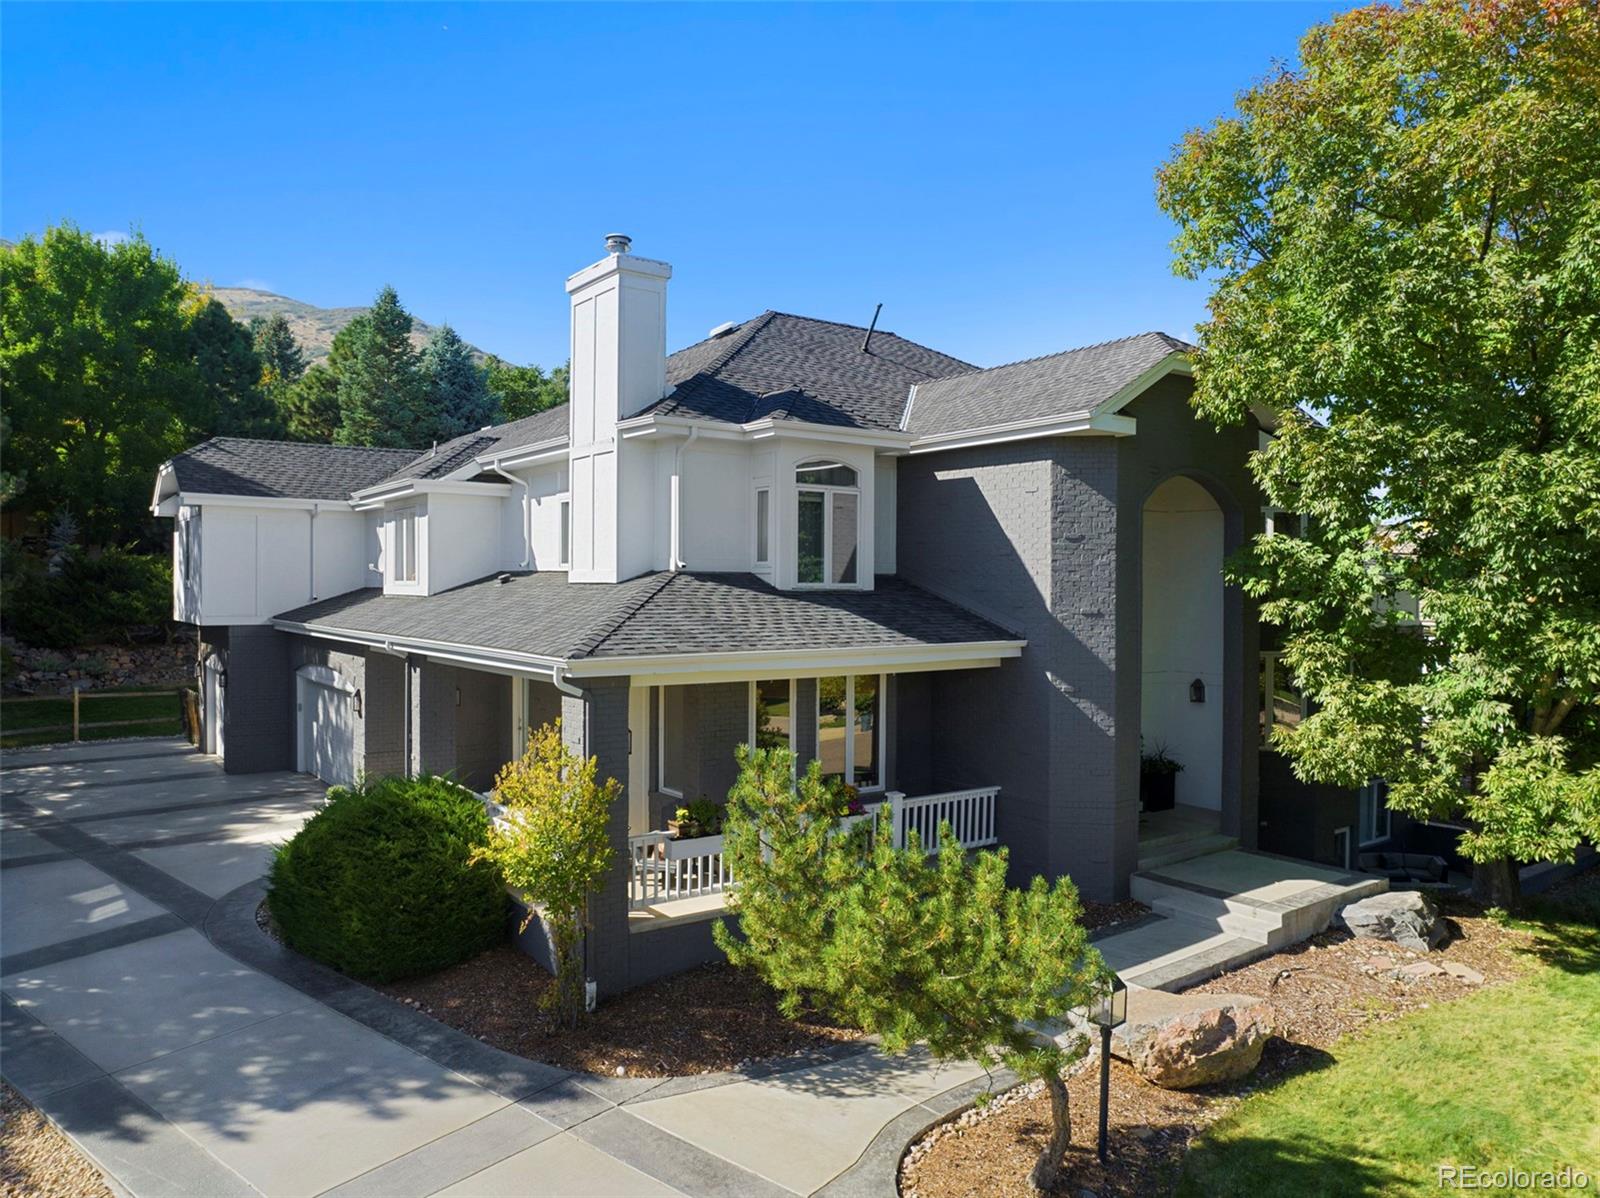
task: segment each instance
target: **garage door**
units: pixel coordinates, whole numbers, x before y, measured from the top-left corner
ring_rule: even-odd
[[[298,757],[300,769],[332,784],[351,784],[356,778],[354,705],[352,693],[335,682],[302,675],[298,681],[299,728],[298,735]]]

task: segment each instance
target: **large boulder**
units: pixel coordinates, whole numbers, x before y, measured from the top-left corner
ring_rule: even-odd
[[[1275,1014],[1269,1002],[1249,995],[1196,993],[1177,995],[1145,990],[1136,1004],[1131,1001],[1128,1020],[1114,1035],[1113,1052],[1127,1060],[1146,1080],[1167,1089],[1184,1089],[1243,1078],[1257,1067],[1266,1043],[1274,1031]]]
[[[1448,933],[1432,901],[1424,894],[1414,891],[1390,891],[1370,896],[1345,906],[1339,913],[1338,920],[1355,936],[1390,941],[1414,952],[1425,953],[1444,941]]]

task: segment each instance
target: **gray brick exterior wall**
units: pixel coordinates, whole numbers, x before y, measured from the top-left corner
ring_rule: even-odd
[[[225,660],[226,678],[223,727],[225,772],[248,773],[295,768],[294,684],[289,655],[291,637],[271,627],[238,625],[222,629],[206,628],[201,633],[202,644],[218,652]]]
[[[461,700],[454,710],[455,776],[464,786],[483,792],[491,787],[495,776],[513,755],[511,723],[511,677],[466,669],[457,669],[454,673]]]
[[[735,749],[749,738],[749,682],[686,686],[683,701],[684,742],[682,746],[684,767],[682,800],[652,788],[649,808],[652,827],[665,827],[665,821],[682,804],[702,797],[723,804],[737,776]],[[657,697],[652,700],[651,749],[651,787],[659,784],[660,745],[656,743],[660,729]]]
[[[453,772],[456,765],[456,668],[414,656],[407,660],[410,680],[410,753],[409,772],[413,774],[428,773],[441,774]]]
[[[362,766],[366,774],[373,777],[397,776],[405,774],[407,767],[406,732],[407,708],[407,662],[399,656],[368,649],[365,670],[366,680],[363,690],[363,705],[365,729],[365,760]]]
[[[1195,420],[1187,405],[1189,380],[1171,376],[1126,409],[1139,423],[1136,437],[1066,438],[969,449],[902,459],[898,479],[898,565],[901,575],[1027,636],[1023,656],[992,669],[901,678],[897,783],[908,791],[997,784],[1004,788],[998,815],[1001,837],[1011,850],[1015,877],[1071,875],[1088,898],[1123,897],[1137,860],[1140,699],[1141,527],[1143,502],[1160,482],[1182,472],[1204,483],[1224,510],[1228,551],[1259,527],[1259,506],[1245,463],[1256,437],[1253,427],[1217,431]],[[1223,829],[1253,845],[1256,819],[1255,721],[1247,716],[1246,680],[1253,685],[1256,644],[1254,616],[1234,589],[1225,601],[1224,794]]]

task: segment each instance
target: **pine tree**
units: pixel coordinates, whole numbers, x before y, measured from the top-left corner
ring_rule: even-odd
[[[275,313],[266,318],[255,318],[249,323],[256,350],[262,361],[262,383],[270,389],[290,385],[299,381],[307,367],[305,356],[283,313]]]
[[[448,324],[435,330],[421,355],[420,368],[427,384],[427,413],[432,426],[428,437],[442,442],[497,422],[500,414],[499,397],[488,388],[486,371],[473,360],[471,349]]]
[[[393,286],[384,286],[371,309],[354,329],[349,362],[338,373],[341,420],[336,439],[339,444],[416,447],[428,438],[425,381],[418,364],[418,355],[410,340],[413,319],[401,304]]]
[[[288,436],[295,441],[322,443],[332,443],[340,430],[339,382],[337,374],[325,364],[313,365],[292,387],[287,388],[282,398],[281,413],[286,423]]]
[[[208,297],[200,297],[188,328],[196,368],[206,399],[207,420],[199,431],[206,434],[271,438],[282,435],[283,426],[274,403],[261,388],[262,364],[248,329],[234,320],[222,304]]]

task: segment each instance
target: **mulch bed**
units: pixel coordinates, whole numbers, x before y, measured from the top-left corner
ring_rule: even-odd
[[[559,1026],[539,1003],[554,981],[533,959],[507,944],[435,974],[377,988],[437,1019],[507,1052],[574,1070],[613,1076],[666,1077],[734,1070],[757,1060],[778,1058],[862,1038],[858,1030],[834,1025],[809,1013],[792,1022],[779,1012],[774,993],[754,977],[727,965],[706,966],[640,987],[608,1001],[582,1019],[576,1032]]]
[[[1151,910],[1148,906],[1135,900],[1130,899],[1117,902],[1106,903],[1085,901],[1082,922],[1085,929],[1092,933],[1100,932],[1119,924],[1135,921],[1149,914]]]
[[[1170,1193],[1190,1140],[1252,1092],[1321,1061],[1335,1041],[1368,1027],[1511,980],[1526,971],[1530,934],[1500,926],[1462,899],[1440,901],[1453,937],[1428,960],[1459,962],[1483,974],[1484,983],[1466,983],[1446,974],[1407,981],[1391,976],[1391,971],[1421,958],[1388,942],[1358,939],[1335,929],[1191,988],[1190,992],[1255,994],[1269,999],[1276,1011],[1278,1032],[1268,1043],[1256,1074],[1237,1083],[1185,1091],[1166,1091],[1149,1083],[1120,1061],[1112,1062],[1108,1166],[1101,1167],[1095,1155],[1099,1108],[1097,1059],[1069,1080],[1074,1140],[1060,1195],[1160,1195]],[[909,1198],[970,1198],[1029,1194],[1026,1177],[1050,1132],[1049,1104],[1040,1089],[1033,1087],[932,1131],[911,1148],[902,1166],[901,1190]]]
[[[71,1142],[7,1083],[0,1082],[0,1194],[8,1198],[111,1198],[111,1192],[99,1170],[73,1146]]]

